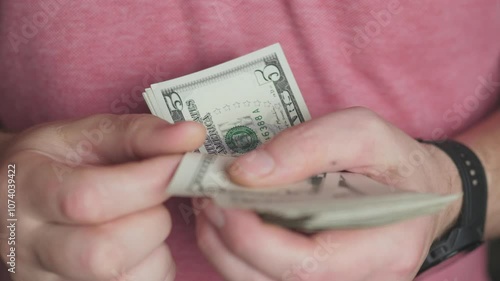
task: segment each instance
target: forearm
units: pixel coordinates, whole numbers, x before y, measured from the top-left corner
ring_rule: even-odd
[[[495,113],[478,125],[457,137],[456,139],[466,145],[474,151],[480,159],[485,169],[488,185],[488,207],[485,234],[486,239],[491,239],[496,237],[500,237],[500,110],[497,110]]]

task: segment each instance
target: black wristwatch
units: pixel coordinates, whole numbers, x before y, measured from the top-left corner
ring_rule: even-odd
[[[426,259],[420,270],[420,273],[450,258],[458,253],[475,249],[483,243],[487,204],[487,182],[484,169],[479,159],[474,152],[464,145],[458,142],[449,140],[443,141],[418,141],[435,145],[449,155],[457,167],[461,178],[463,189],[463,202],[460,215],[456,224],[450,231],[441,238],[433,243]]]

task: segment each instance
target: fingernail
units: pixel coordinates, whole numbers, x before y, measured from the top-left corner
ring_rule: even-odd
[[[204,208],[203,211],[210,222],[218,228],[220,228],[224,227],[225,223],[225,218],[223,210],[217,206],[212,202]]]
[[[264,176],[272,172],[275,166],[275,163],[272,157],[264,150],[256,150],[246,155],[242,156],[233,162],[233,163],[229,169],[229,173],[230,173],[234,176],[236,176],[243,173],[255,177],[260,176]]]

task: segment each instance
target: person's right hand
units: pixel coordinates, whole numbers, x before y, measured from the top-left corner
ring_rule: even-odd
[[[121,280],[140,280],[157,281],[174,280],[175,267],[168,249],[164,241],[172,228],[168,211],[162,204],[168,197],[166,187],[181,158],[179,154],[194,150],[203,143],[205,131],[202,125],[189,122],[173,125],[150,115],[97,115],[80,120],[51,123],[35,127],[12,137],[0,154],[0,175],[1,206],[6,206],[8,164],[15,164],[16,206],[16,273],[11,275],[16,281]],[[11,246],[3,239],[1,255],[5,262]],[[1,208],[2,232],[6,230],[7,208]]]

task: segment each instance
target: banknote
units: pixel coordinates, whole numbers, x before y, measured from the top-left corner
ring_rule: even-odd
[[[304,122],[310,119],[310,115],[301,93],[280,45],[276,44],[222,64],[192,74],[168,81],[152,85],[150,89],[146,89],[144,97],[153,114],[172,123],[187,121],[194,121],[203,124],[207,130],[207,136],[205,142],[198,150],[203,153],[213,154],[240,155],[248,152],[269,140],[281,131],[290,127]]]
[[[267,222],[306,232],[337,228],[366,227],[390,223],[437,212],[462,195],[456,194],[447,196],[396,189],[390,186],[382,184],[362,175],[351,173],[325,173],[297,182],[281,186],[270,186],[258,188],[250,188],[237,185],[230,180],[226,173],[227,166],[238,156],[249,152],[271,139],[280,132],[296,125],[306,122],[311,118],[308,109],[280,45],[275,44],[219,65],[188,75],[152,85],[143,94],[150,111],[155,115],[171,123],[194,121],[204,125],[207,131],[205,143],[194,152],[185,154],[167,190],[170,195],[184,197],[210,197],[221,207],[253,210]]]
[[[324,229],[361,227],[384,224],[436,212],[444,208],[451,202],[457,199],[460,195],[455,194],[445,196],[427,193],[418,193],[413,191],[397,189],[373,180],[363,175],[343,172],[337,173],[326,173],[314,176],[306,180],[281,186],[272,186],[257,188],[249,188],[235,184],[228,177],[226,172],[227,168],[236,158],[228,156],[193,153],[186,153],[183,158],[172,180],[167,189],[168,193],[178,196],[193,197],[210,197],[219,205],[226,208],[248,209],[258,212],[266,221],[303,231],[318,231]]]

